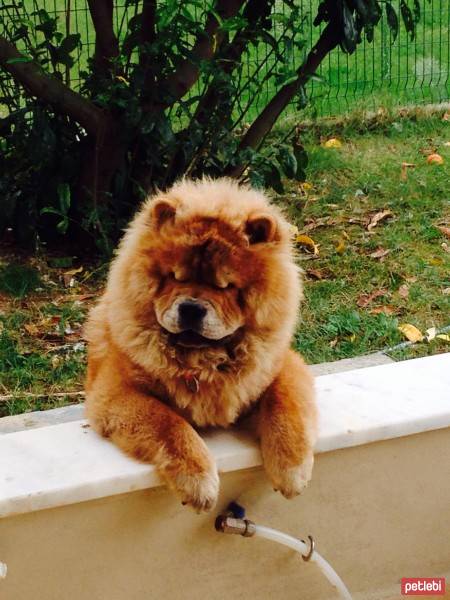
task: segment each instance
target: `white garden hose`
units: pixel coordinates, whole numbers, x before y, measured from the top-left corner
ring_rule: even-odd
[[[307,555],[309,551],[308,545],[304,542],[282,532],[263,526],[255,525],[255,535],[261,537],[280,543],[298,552],[303,556]],[[314,550],[311,555],[310,562],[315,562],[328,580],[336,589],[340,597],[344,600],[352,600],[350,593],[340,577],[323,557]]]
[[[296,551],[303,557],[305,561],[316,563],[324,575],[338,593],[340,598],[344,600],[352,600],[350,593],[342,580],[327,561],[314,549],[313,539],[310,537],[310,546],[303,541],[274,529],[263,526],[257,525],[248,519],[244,518],[245,510],[234,502],[230,504],[226,513],[220,515],[216,518],[215,525],[216,530],[225,533],[238,534],[245,537],[259,536],[284,545]]]

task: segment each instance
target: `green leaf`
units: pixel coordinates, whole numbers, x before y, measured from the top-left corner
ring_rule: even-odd
[[[385,6],[387,21],[392,34],[394,42],[398,34],[399,27],[399,23],[397,14],[391,3],[387,2]]]
[[[51,40],[57,30],[57,18],[51,18],[48,13],[44,10],[40,10],[38,13],[40,22],[36,27],[36,31],[41,31],[44,35],[47,41]]]
[[[297,171],[297,161],[295,156],[291,150],[286,147],[282,147],[278,153],[277,158],[283,171],[287,177],[291,179],[295,178]]]
[[[401,0],[400,5],[400,9],[402,17],[406,30],[411,33],[411,40],[415,39],[414,38],[415,32],[415,24],[412,12],[408,5],[407,6],[406,0]]]
[[[62,183],[57,186],[57,191],[61,213],[61,214],[66,216],[69,211],[71,203],[71,195],[70,186],[66,183]]]
[[[366,0],[370,5],[369,11],[371,18],[371,25],[376,26],[379,22],[382,16],[382,9],[379,4],[378,0]]]
[[[357,12],[360,16],[364,24],[371,22],[371,14],[369,13],[369,9],[367,5],[366,4],[365,0],[354,0],[355,7]]]
[[[54,214],[58,216],[62,216],[61,212],[57,209],[50,207],[45,207],[41,209],[40,212],[41,215],[46,214]]]
[[[366,38],[368,43],[372,43],[374,38],[374,28],[373,24],[370,23],[365,26],[365,28]]]
[[[265,182],[266,186],[272,187],[277,193],[282,194],[284,191],[284,187],[281,180],[281,174],[278,167],[274,164],[271,164],[267,170],[264,175],[265,177]]]
[[[295,140],[293,144],[293,149],[294,155],[296,159],[297,165],[297,170],[295,175],[295,179],[299,181],[303,181],[306,179],[306,175],[305,170],[308,164],[308,155],[305,149],[302,144]]]
[[[62,41],[59,47],[60,51],[66,54],[70,54],[74,50],[80,45],[81,35],[78,33],[74,34],[71,34],[65,37]]]
[[[413,19],[415,24],[417,24],[420,20],[421,12],[421,8],[419,0],[414,0],[413,13]]]
[[[341,46],[344,51],[348,53],[353,53],[356,48],[358,38],[358,34],[357,30],[355,26],[355,21],[352,12],[344,1],[342,4],[343,34],[343,37],[341,41]]]
[[[22,57],[12,58],[7,60],[6,63],[7,64],[27,63],[31,62],[34,60],[30,57],[20,56]]]
[[[297,94],[298,99],[297,104],[297,109],[301,110],[305,108],[308,104],[308,99],[305,88],[302,84],[302,87],[301,85]]]
[[[263,189],[265,185],[265,179],[263,174],[258,171],[252,170],[250,170],[249,174],[249,178],[251,186],[254,188],[259,189]]]
[[[59,233],[63,234],[63,235],[67,233],[68,228],[69,224],[69,221],[67,217],[64,217],[61,221],[57,223],[56,228]]]
[[[328,79],[327,79],[323,76],[316,73],[313,73],[310,78],[310,80],[315,81],[317,82],[325,85],[328,84]]]

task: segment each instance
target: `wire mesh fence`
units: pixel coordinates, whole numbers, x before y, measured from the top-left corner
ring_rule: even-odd
[[[308,110],[320,116],[341,114],[356,108],[374,109],[383,106],[432,103],[450,100],[450,0],[420,0],[421,16],[414,38],[401,27],[395,40],[384,14],[380,26],[376,28],[373,42],[363,41],[353,55],[347,55],[338,48],[330,54],[318,70],[319,77],[308,84],[307,93],[311,101]],[[43,9],[58,18],[58,27],[63,34],[80,33],[82,43],[74,66],[63,73],[65,80],[75,89],[79,89],[89,57],[93,55],[95,44],[95,35],[86,0],[26,0],[25,6],[29,15],[38,9]],[[238,100],[239,114],[243,113],[246,120],[250,120],[265,106],[276,90],[277,59],[271,45],[261,42],[255,46],[251,46],[244,57],[243,69],[235,76],[246,77],[246,87]],[[311,47],[320,34],[320,30],[312,24],[320,0],[296,0],[301,6],[303,34]],[[139,3],[124,1],[115,4],[115,28],[120,40],[125,36],[128,23],[139,10]],[[278,40],[282,34],[281,26],[274,20],[273,36]],[[302,59],[300,54],[293,52],[291,58],[293,65],[298,66]],[[2,19],[14,18],[12,7],[8,10],[3,9]],[[283,10],[285,5],[281,0],[275,4],[275,10]],[[398,10],[401,0],[394,0]],[[292,112],[296,108],[292,106],[288,109]]]

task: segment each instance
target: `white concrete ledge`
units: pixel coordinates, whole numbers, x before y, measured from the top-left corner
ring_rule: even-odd
[[[139,463],[128,458],[109,442],[98,437],[83,420],[7,434],[0,436],[0,517],[56,507],[161,485],[161,481],[152,466]],[[450,427],[450,353],[431,357],[322,376],[316,379],[320,416],[320,433],[317,452],[325,452],[442,428]],[[216,460],[221,473],[235,471],[262,465],[257,444],[245,432],[233,431],[217,431],[204,436]]]

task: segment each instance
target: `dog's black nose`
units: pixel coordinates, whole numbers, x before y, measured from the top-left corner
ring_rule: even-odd
[[[182,329],[198,329],[207,311],[205,307],[197,301],[193,300],[185,300],[180,304],[178,309],[179,315],[179,324]]]

